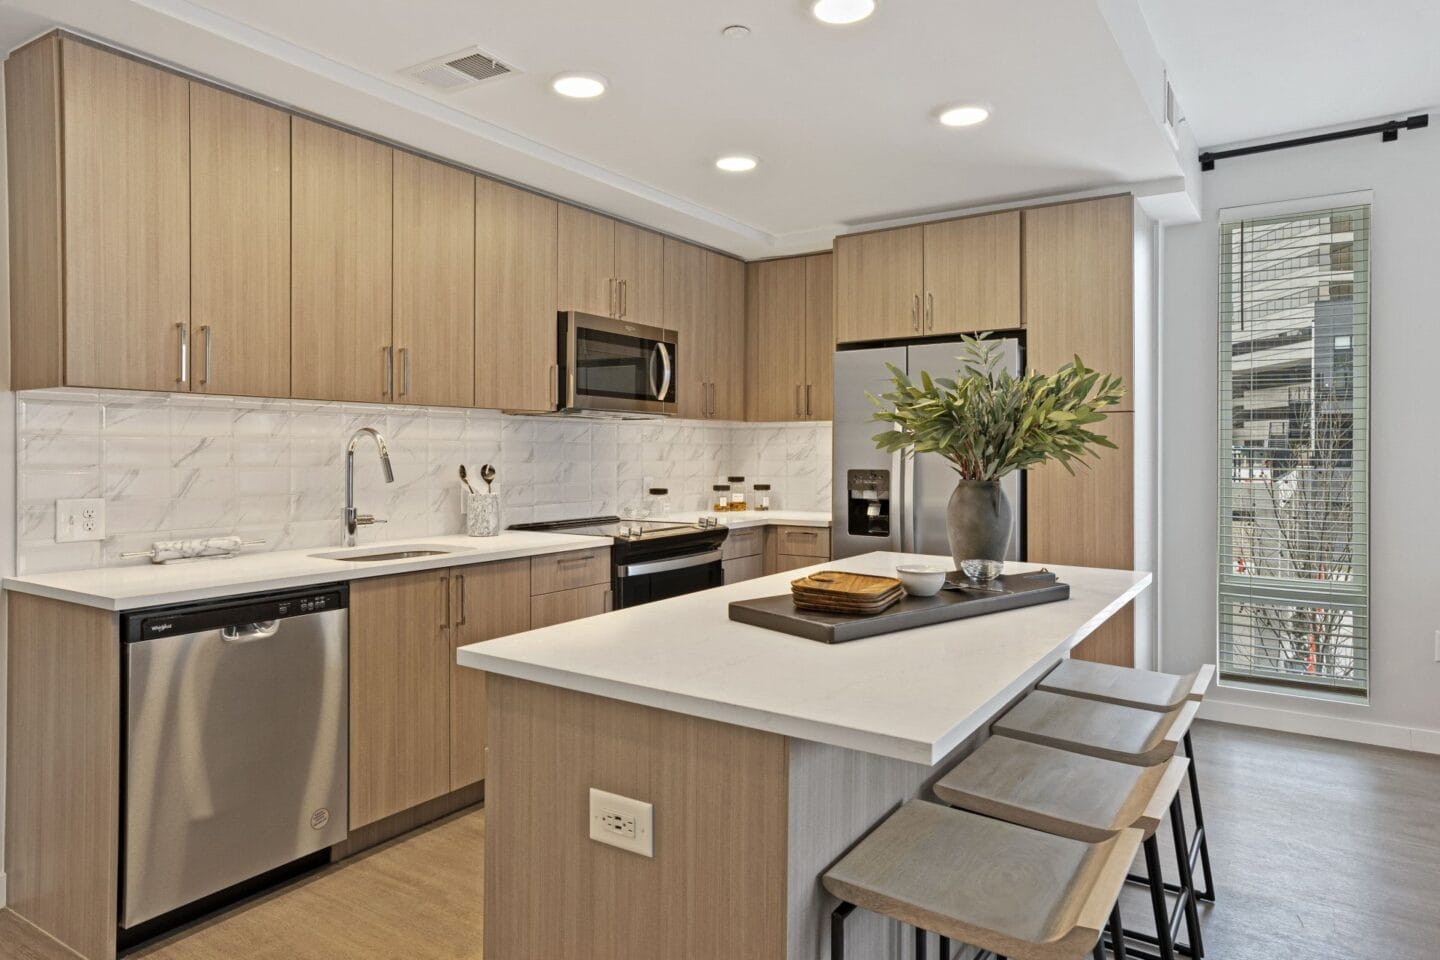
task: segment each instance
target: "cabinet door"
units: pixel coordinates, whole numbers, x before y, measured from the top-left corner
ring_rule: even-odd
[[[747,302],[747,419],[755,421],[790,421],[802,419],[804,406],[805,354],[806,269],[804,257],[748,264],[747,269],[746,298]]]
[[[835,299],[834,305],[837,343],[920,335],[920,303],[923,286],[923,226],[917,226],[837,238],[834,245]]]
[[[664,311],[664,240],[659,234],[623,223],[615,222],[615,275],[622,283],[619,293],[619,316],[633,322],[660,327],[666,326]]]
[[[711,400],[711,416],[718,419],[739,421],[745,419],[747,343],[745,309],[745,263],[730,257],[706,252],[705,303],[714,349],[710,364]]]
[[[680,417],[694,419],[709,416],[710,373],[715,345],[712,326],[708,321],[705,299],[705,251],[693,245],[665,237],[663,244],[664,268],[664,328],[676,331],[679,338],[679,355],[675,373],[677,413]]]
[[[1051,374],[1077,354],[1090,367],[1104,374],[1119,375],[1132,389],[1133,303],[1133,272],[1132,197],[1125,195],[1024,210],[1024,306],[1029,366]],[[1118,409],[1133,410],[1133,395],[1127,395]]]
[[[190,370],[182,370],[182,352],[188,352],[190,314],[189,131],[189,82],[181,77],[65,37],[62,41],[64,224],[65,384],[76,386],[175,391],[190,390]]]
[[[527,557],[452,569],[450,573],[452,640],[454,648],[530,629],[530,564]],[[452,654],[450,658],[450,789],[455,790],[485,778],[486,705],[484,673],[458,664]]]
[[[474,174],[403,152],[394,153],[393,215],[394,219],[393,283],[394,293],[393,334],[395,371],[394,398],[402,402],[429,405],[472,406],[475,392],[474,347],[475,325],[475,225]]]
[[[724,572],[724,583],[728,585],[754,579],[764,575],[764,554],[757,554],[721,561]]]
[[[924,225],[924,275],[925,281],[924,334],[939,335],[1019,328],[1020,324],[1020,212],[1011,211]]]
[[[392,148],[295,116],[292,125],[292,395],[299,399],[386,401],[393,397],[392,305]]]
[[[564,623],[607,612],[610,608],[611,594],[608,583],[588,586],[554,592],[530,598],[531,629]]]
[[[191,319],[194,392],[287,398],[291,386],[290,297],[290,222],[291,120],[288,114],[203,84],[190,84]]]
[[[554,410],[556,397],[558,202],[484,178],[475,179],[476,297],[475,350],[476,406],[512,410]]]
[[[559,257],[559,310],[583,312],[603,316],[618,316],[618,290],[615,251],[615,220],[568,205],[560,204],[558,216]]]
[[[451,646],[448,628],[448,573],[424,572],[356,581],[351,584],[349,683],[350,826],[352,830],[442,795],[449,791],[449,703]]]
[[[833,317],[833,254],[822,254],[805,258],[806,276],[805,358],[806,372],[805,414],[808,419],[827,420],[832,419],[833,397],[833,364],[835,348]]]

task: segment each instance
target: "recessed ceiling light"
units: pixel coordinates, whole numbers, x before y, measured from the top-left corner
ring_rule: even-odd
[[[741,24],[732,24],[722,29],[722,36],[729,39],[741,39],[747,37],[752,32],[748,26]]]
[[[758,159],[748,155],[728,155],[718,158],[715,162],[716,167],[722,171],[735,173],[753,171],[758,163]]]
[[[876,5],[874,0],[815,0],[811,8],[814,16],[825,23],[839,25],[850,24],[863,20],[873,13]]]
[[[555,77],[552,82],[553,91],[570,98],[585,99],[597,97],[606,92],[607,84],[604,78],[596,74],[580,73],[565,73]]]
[[[975,125],[983,122],[989,118],[990,112],[987,107],[976,105],[962,105],[944,109],[939,115],[939,121],[946,126],[955,127],[962,127]]]

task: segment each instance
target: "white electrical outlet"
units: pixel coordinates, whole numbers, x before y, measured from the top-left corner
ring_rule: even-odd
[[[97,541],[105,539],[105,499],[62,499],[56,501],[56,533],[55,538],[57,542]]]
[[[590,839],[647,857],[653,857],[653,804],[591,788],[589,792]]]

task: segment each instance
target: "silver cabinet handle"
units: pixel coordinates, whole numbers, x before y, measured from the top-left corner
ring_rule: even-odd
[[[920,321],[920,296],[918,293],[914,295],[912,307],[912,329],[917,332],[921,330]]]
[[[582,554],[556,557],[555,564],[563,564],[583,562],[587,562],[593,560],[595,556],[592,552]]]
[[[176,325],[179,355],[179,375],[176,382],[182,384],[188,383],[189,377],[189,337],[185,322],[177,322]]]
[[[662,364],[662,381],[657,394],[656,399],[660,401],[666,401],[672,381],[672,366],[668,346],[662,342],[657,342],[656,347],[659,353]]]
[[[203,336],[203,347],[204,351],[201,384],[208,385],[211,381],[212,369],[213,328],[209,325],[205,325],[200,328]]]
[[[384,348],[385,360],[385,378],[384,395],[387,399],[393,396],[394,376],[394,353],[393,346],[387,346]]]
[[[401,380],[400,397],[404,398],[408,396],[410,392],[410,353],[409,348],[400,348],[398,352],[400,360],[401,370]]]
[[[709,385],[709,414],[713,417],[716,413],[716,384],[712,381]]]
[[[609,294],[609,307],[608,314],[613,317],[618,317],[618,301],[617,282],[615,278],[609,278],[607,282]]]
[[[622,318],[626,316],[628,312],[628,280],[622,278],[619,282],[620,298],[620,305],[619,316]]]
[[[926,297],[925,323],[927,331],[933,331],[934,327],[934,303],[933,292],[927,292]]]
[[[813,415],[812,406],[812,385],[807,383],[805,386],[805,415],[808,417]]]
[[[795,409],[797,417],[803,417],[803,407],[802,392],[803,388],[801,384],[796,384],[795,403]]]
[[[467,621],[466,610],[466,577],[462,574],[454,576],[454,580],[459,586],[458,618],[455,624],[455,626],[465,626]]]

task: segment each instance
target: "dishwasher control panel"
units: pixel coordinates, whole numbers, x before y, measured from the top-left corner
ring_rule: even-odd
[[[127,613],[122,619],[122,637],[125,642],[138,642],[229,627],[269,622],[348,608],[348,584],[334,584],[288,592],[217,600]]]

